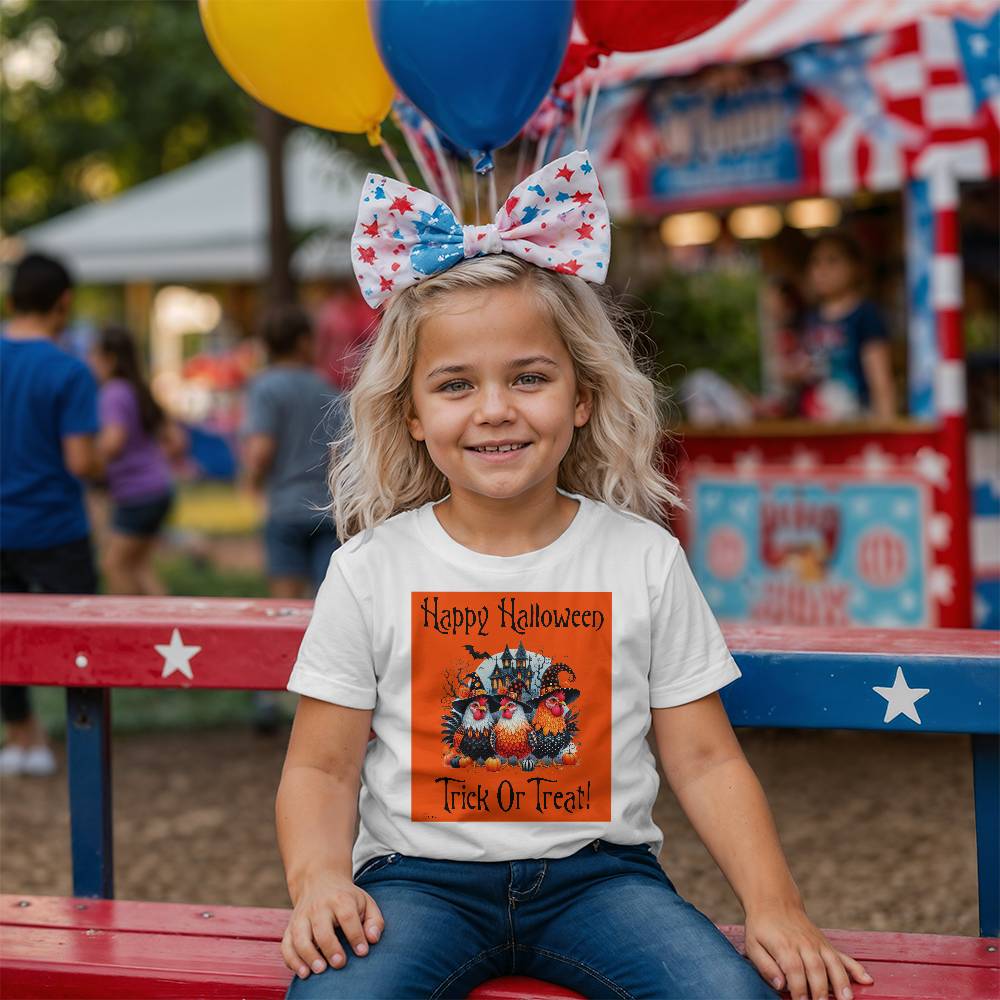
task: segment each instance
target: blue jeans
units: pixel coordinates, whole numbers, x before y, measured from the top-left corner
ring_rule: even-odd
[[[348,963],[301,980],[294,976],[285,1000],[408,998],[464,998],[476,985],[493,978],[514,974],[538,978],[595,998],[677,998],[681,1000],[754,1000],[779,996],[708,918],[681,897],[646,846],[625,847],[598,840],[563,859],[504,862],[456,862],[392,854],[375,858],[363,865],[354,881],[378,903],[386,923],[382,936],[365,957],[356,957],[338,929]]]
[[[314,589],[318,589],[326,574],[332,554],[340,545],[333,522],[329,518],[317,519],[310,521],[285,521],[269,517],[265,525],[264,536],[268,577],[293,577],[310,581]]]

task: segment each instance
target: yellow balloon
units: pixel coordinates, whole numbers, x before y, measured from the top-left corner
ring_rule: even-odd
[[[221,63],[237,83],[255,99],[290,118],[336,132],[367,133],[373,144],[379,141],[379,127],[390,108],[395,89],[379,58],[369,26],[364,0],[198,0],[201,18],[208,40]]]

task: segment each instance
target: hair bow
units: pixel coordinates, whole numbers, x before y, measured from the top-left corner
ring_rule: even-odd
[[[498,211],[494,223],[482,226],[460,225],[449,207],[430,193],[375,173],[367,176],[360,201],[358,217],[351,244],[352,264],[366,302],[376,309],[395,291],[411,286],[462,261],[487,254],[506,252],[538,266],[604,283],[610,254],[610,223],[604,196],[586,151],[576,151],[541,168],[517,185]]]

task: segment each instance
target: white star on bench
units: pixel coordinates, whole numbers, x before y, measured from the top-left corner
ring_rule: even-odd
[[[190,660],[201,651],[202,647],[184,645],[179,630],[174,627],[169,644],[157,644],[154,648],[165,659],[161,677],[166,678],[177,670],[190,680],[194,680]]]
[[[875,686],[871,689],[887,700],[884,723],[890,723],[898,714],[903,714],[918,724],[922,724],[914,703],[929,693],[931,689],[918,689],[909,687],[904,677],[902,667],[897,665],[897,671],[892,688]]]

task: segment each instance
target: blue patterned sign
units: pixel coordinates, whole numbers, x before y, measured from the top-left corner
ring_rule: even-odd
[[[695,526],[691,561],[696,576],[714,612],[722,620],[786,625],[914,627],[928,625],[928,555],[924,544],[928,498],[923,484],[908,480],[872,482],[859,477],[784,475],[758,472],[752,479],[714,473],[695,475],[690,490]]]

